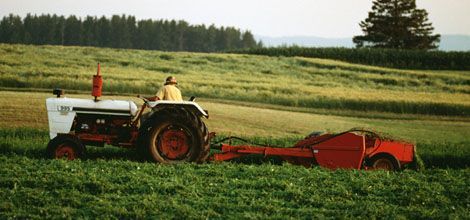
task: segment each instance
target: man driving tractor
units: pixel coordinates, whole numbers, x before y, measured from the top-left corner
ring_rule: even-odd
[[[157,92],[155,96],[149,97],[143,97],[146,99],[150,101],[164,100],[175,101],[183,101],[182,97],[181,92],[176,86],[177,85],[177,81],[175,77],[173,76],[168,76],[165,81],[164,86]],[[151,112],[147,112],[143,114],[141,118],[141,122],[146,120],[151,114]]]
[[[182,101],[182,97],[181,92],[176,86],[177,85],[177,81],[175,77],[174,76],[170,76],[166,78],[166,79],[163,87],[157,92],[155,96],[146,98],[150,101],[163,100],[178,101]]]

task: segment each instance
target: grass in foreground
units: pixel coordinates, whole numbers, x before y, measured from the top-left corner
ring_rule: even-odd
[[[246,160],[242,163],[225,162],[219,163],[166,165],[140,162],[136,151],[116,148],[89,148],[86,158],[80,161],[49,160],[44,157],[46,144],[48,140],[47,131],[28,129],[17,130],[4,129],[0,131],[0,199],[0,218],[125,218],[307,218],[322,218],[326,217],[343,218],[464,218],[470,214],[468,207],[470,203],[468,195],[470,174],[467,160],[469,152],[464,152],[463,158],[467,168],[453,169],[428,169],[418,172],[409,170],[401,172],[363,171],[340,170],[331,171],[316,167],[308,169],[287,164],[277,165],[266,162],[261,164],[255,160]],[[258,139],[257,141],[267,141],[277,145],[293,141],[289,139]],[[457,148],[452,148],[448,151],[456,155]],[[456,163],[456,160],[448,160],[448,164]]]
[[[322,218],[326,217],[343,218],[464,218],[470,215],[468,207],[470,203],[468,195],[469,188],[470,170],[445,170],[435,169],[422,172],[409,171],[396,173],[355,171],[331,171],[318,168],[307,169],[299,166],[262,164],[258,165],[225,163],[197,165],[193,164],[162,165],[115,160],[64,161],[58,160],[30,159],[29,157],[0,155],[0,172],[2,176],[0,180],[0,218],[7,218],[120,218],[269,218]]]

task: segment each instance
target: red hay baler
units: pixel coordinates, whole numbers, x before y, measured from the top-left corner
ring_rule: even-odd
[[[413,144],[401,141],[397,141],[383,138],[373,132],[359,129],[354,129],[337,134],[325,134],[321,135],[315,133],[298,142],[292,147],[285,148],[279,147],[244,145],[234,146],[222,143],[213,144],[211,148],[219,151],[211,156],[209,160],[218,161],[224,161],[229,160],[247,155],[257,154],[267,156],[277,156],[292,164],[310,167],[313,165],[319,165],[331,169],[371,169],[400,170],[406,165],[416,163],[415,148]],[[243,139],[235,137],[231,137],[223,139],[219,142],[235,139],[247,141]]]

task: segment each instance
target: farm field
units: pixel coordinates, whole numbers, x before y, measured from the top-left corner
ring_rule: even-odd
[[[288,136],[299,138],[314,131],[340,132],[355,127],[366,128],[412,141],[423,142],[445,140],[452,143],[458,143],[470,136],[470,121],[460,118],[453,119],[449,118],[440,120],[426,117],[420,118],[399,120],[395,114],[395,120],[376,118],[355,118],[346,116],[328,115],[301,112],[294,108],[288,110],[271,109],[271,106],[243,106],[231,104],[219,103],[215,101],[207,101],[203,99],[196,102],[209,111],[210,119],[206,121],[208,127],[215,132],[227,135],[275,137],[276,138]],[[45,108],[45,98],[53,97],[52,93],[3,91],[0,95],[0,110],[2,114],[0,128],[19,128],[26,127],[47,130],[47,114]],[[131,100],[140,106],[143,102],[137,98],[129,96],[106,96],[102,99]],[[90,98],[90,95],[66,94],[66,97],[75,98]]]
[[[468,180],[470,176],[470,169],[435,169],[418,172],[408,171],[396,173],[352,171],[329,171],[317,167],[309,169],[290,165],[256,164],[241,164],[229,163],[196,165],[192,164],[170,165],[160,165],[117,159],[97,159],[77,161],[47,160],[31,156],[3,155],[0,158],[2,178],[0,180],[0,195],[2,199],[0,206],[2,218],[81,218],[199,218],[331,218],[467,218],[469,213]]]
[[[253,56],[248,55],[180,53],[72,47],[0,45],[0,205],[0,218],[207,218],[458,218],[470,217],[470,94],[470,71],[439,71],[401,70],[359,65],[320,59]],[[425,169],[420,171],[406,170],[402,172],[327,170],[317,167],[308,169],[283,163],[273,159],[254,157],[232,162],[197,164],[164,165],[142,162],[136,151],[111,147],[99,148],[88,147],[86,158],[76,161],[50,160],[44,156],[48,140],[47,119],[44,100],[52,95],[50,89],[61,85],[68,97],[88,98],[91,82],[98,60],[103,66],[105,99],[130,99],[141,105],[135,94],[153,94],[167,75],[172,74],[178,77],[184,96],[198,95],[198,103],[209,111],[208,128],[221,136],[236,135],[257,142],[288,147],[312,131],[338,132],[357,127],[379,131],[391,136],[416,143]],[[395,80],[395,83],[384,83],[386,79]]]
[[[109,147],[103,148],[89,148],[85,160],[72,162],[46,159],[45,150],[48,139],[43,100],[51,95],[43,93],[3,92],[2,97],[2,118],[0,161],[2,177],[0,181],[2,200],[1,206],[4,217],[31,217],[35,218],[64,216],[140,218],[145,217],[192,217],[199,218],[228,216],[250,218],[277,217],[281,218],[322,217],[385,217],[389,216],[416,217],[460,217],[468,215],[468,180],[470,176],[469,163],[470,151],[468,147],[468,122],[425,120],[407,120],[400,123],[391,120],[361,119],[236,106],[209,102],[199,102],[211,112],[211,118],[207,121],[209,128],[222,134],[247,135],[244,131],[250,131],[251,140],[277,145],[290,145],[309,131],[310,122],[316,122],[311,126],[318,129],[322,124],[334,131],[360,124],[391,132],[396,129],[396,136],[403,136],[414,127],[414,134],[424,133],[425,137],[412,139],[418,143],[419,151],[427,169],[419,172],[409,170],[399,173],[352,171],[330,171],[319,168],[308,169],[258,158],[242,162],[198,165],[190,164],[171,166],[142,163],[135,151]],[[260,126],[264,116],[270,118],[271,114],[283,116],[292,120],[279,117]],[[30,99],[30,106],[13,101]],[[453,139],[440,140],[446,135],[454,135]],[[290,126],[292,130],[285,135],[282,130]],[[394,124],[387,129],[386,122]],[[5,110],[16,112],[17,117]],[[70,95],[76,97],[86,97],[86,95]],[[42,108],[29,108],[34,105]],[[109,97],[122,99],[127,97]],[[25,117],[18,117],[22,112]]]
[[[104,91],[117,94],[151,94],[162,84],[162,80],[168,75],[175,75],[179,80],[185,95],[190,96],[274,104],[285,106],[332,109],[420,114],[470,116],[470,78],[469,71],[437,71],[401,70],[353,64],[331,60],[294,57],[273,57],[235,54],[218,54],[175,52],[167,52],[79,47],[37,46],[12,45],[0,44],[0,87],[8,88],[49,89],[59,86],[68,90],[90,91],[90,75],[96,71],[96,64],[101,61],[103,74],[105,78]]]

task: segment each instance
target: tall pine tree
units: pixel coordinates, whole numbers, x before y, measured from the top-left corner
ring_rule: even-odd
[[[252,33],[248,31],[245,31],[242,36],[242,48],[256,48],[257,46],[257,42],[256,42]]]
[[[407,49],[433,49],[437,48],[440,39],[440,35],[432,33],[434,29],[428,19],[428,13],[423,9],[416,9],[416,0],[374,0],[372,10],[366,19],[359,24],[363,31],[364,35],[354,37],[353,40],[357,47],[373,47],[384,48]]]

